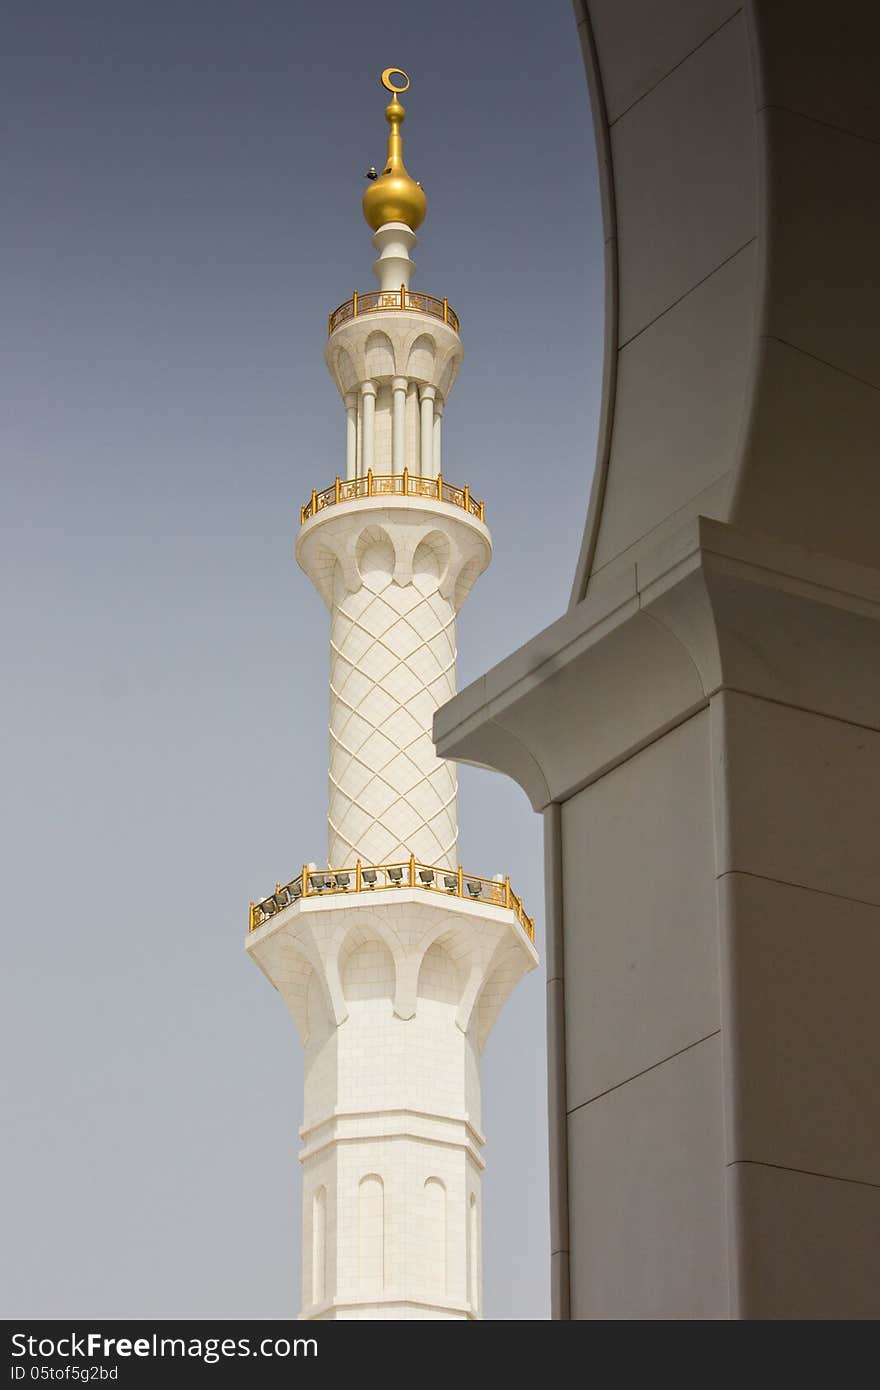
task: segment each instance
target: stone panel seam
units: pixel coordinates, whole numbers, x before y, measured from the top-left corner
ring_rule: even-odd
[[[760,115],[766,111],[779,111],[810,123],[871,145],[880,145],[880,139],[870,136],[819,118],[804,112],[780,103],[768,102],[757,108],[756,114]]]
[[[694,515],[690,509],[732,473],[732,466],[723,472],[671,513],[669,513],[630,543],[621,551],[607,560],[593,572],[592,579],[599,581],[612,566],[631,565],[638,571],[639,565],[639,555],[647,542],[660,530],[680,516],[682,525]],[[704,514],[698,507],[698,515]],[[641,591],[637,590],[637,598]]]
[[[721,1036],[721,1027],[696,1040],[668,1056],[661,1059],[647,1067],[573,1107],[566,1113],[570,1115],[623,1087],[690,1051],[714,1037]]]
[[[655,92],[677,71],[697,53],[715,38],[719,33],[730,25],[743,11],[743,5],[738,5],[736,9],[715,29],[684,55],[653,84],[609,123],[611,129],[638,105]]]
[[[708,707],[713,692],[712,691],[648,736],[589,774],[586,778],[560,793],[560,804],[564,804],[589,787],[594,785],[612,772],[623,766],[630,760],[685,724]]]
[[[792,342],[774,334],[765,333],[760,335],[762,340],[776,342],[814,361],[847,378],[880,393],[880,385],[856,374]]]
[[[729,554],[720,546],[716,547],[709,541],[700,543],[700,553],[714,562],[737,564],[746,581],[765,585],[765,576],[771,576],[773,580],[794,581],[815,592],[806,593],[804,589],[793,593],[809,602],[832,603],[821,595],[826,593],[870,605],[880,616],[880,597],[853,582],[834,581],[806,575],[791,564],[776,564],[768,558],[757,560],[742,560]],[[652,579],[639,592],[639,597],[647,593],[658,582]],[[677,568],[687,563],[687,558],[658,577],[664,579]],[[859,565],[858,570],[869,570],[872,576],[880,574],[877,568]],[[783,703],[778,697],[761,695],[755,697]],[[845,611],[854,611],[864,616],[862,611],[851,606]]]
[[[672,310],[680,305],[693,293],[702,286],[750,246],[758,241],[757,233],[753,235],[720,261],[715,267],[667,305],[663,309],[628,338],[619,344],[618,351],[622,352],[645,332],[652,327]],[[730,469],[726,468],[718,476],[722,476]]]
[[[827,720],[877,736],[880,732],[877,727],[863,724],[857,721],[780,699],[769,695],[759,694],[722,682],[708,693],[710,698],[721,693],[733,694],[741,697],[795,711],[815,718]]]
[[[715,876],[718,882],[730,876],[739,876],[751,878],[759,881],[768,882],[845,902],[880,910],[880,901],[872,901],[820,889],[814,886],[784,879],[777,878],[745,869],[734,868],[725,871]]]
[[[815,1177],[820,1179],[852,1185],[861,1186],[880,1191],[880,1183],[875,1183],[862,1179],[849,1178],[834,1174],[784,1165],[761,1160],[738,1159],[725,1164],[726,1169],[741,1166],[756,1166],[789,1173]]]

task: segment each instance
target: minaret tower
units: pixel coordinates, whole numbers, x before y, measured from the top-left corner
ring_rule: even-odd
[[[406,73],[388,68],[381,79],[389,93],[387,163],[363,195],[364,216],[372,230],[379,290],[354,295],[330,315],[326,362],[345,405],[346,470],[303,506],[296,555],[330,612],[329,810],[327,868],[310,863],[251,909],[247,949],[285,1001],[306,1048],[303,1127],[303,1317],[310,1319],[480,1318],[481,1312],[481,1052],[499,1011],[518,980],[537,963],[532,924],[506,877],[466,873],[459,864],[455,768],[435,756],[432,715],[455,692],[456,614],[492,555],[481,502],[443,476],[440,421],[462,357],[458,320],[445,299],[410,290],[416,232],[426,213],[426,196],[404,166],[401,131]]]

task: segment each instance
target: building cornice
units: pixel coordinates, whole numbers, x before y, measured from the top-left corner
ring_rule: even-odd
[[[503,771],[522,786],[536,810],[565,799],[704,707],[717,691],[727,687],[880,729],[880,572],[698,516],[605,585],[594,583],[586,599],[438,710],[433,727],[439,756]],[[851,615],[848,624],[840,621],[841,609]]]

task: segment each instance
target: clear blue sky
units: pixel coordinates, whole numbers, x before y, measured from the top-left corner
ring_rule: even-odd
[[[301,1051],[284,1006],[243,953],[248,901],[326,850],[327,613],[292,558],[300,502],[344,463],[344,413],[322,360],[327,312],[355,289],[370,289],[373,252],[359,209],[365,167],[382,163],[385,131],[379,71],[396,62],[412,73],[405,132],[407,165],[429,192],[414,285],[447,297],[461,315],[466,359],[444,419],[444,473],[485,499],[496,557],[459,619],[460,683],[466,683],[564,611],[573,573],[592,471],[601,368],[602,240],[588,104],[573,18],[566,0],[309,5],[262,0],[7,0],[0,80],[3,131],[2,406],[4,622],[2,883],[5,931],[2,1015],[6,1130],[3,1305],[5,1316],[285,1316],[299,1309]],[[548,1309],[543,970],[518,987],[484,1056],[486,1311],[494,1318],[546,1317]],[[478,873],[509,871],[544,933],[539,821],[512,782],[466,769],[461,778],[462,861]]]

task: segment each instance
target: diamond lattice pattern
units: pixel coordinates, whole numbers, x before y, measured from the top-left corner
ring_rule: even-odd
[[[412,852],[423,863],[452,866],[457,856],[457,781],[454,766],[437,758],[431,735],[434,711],[455,693],[455,609],[424,575],[415,583],[400,585],[384,575],[368,576],[356,593],[336,593],[331,620],[330,761],[328,828],[328,863],[335,867],[353,864],[357,858],[375,864],[406,860]]]

